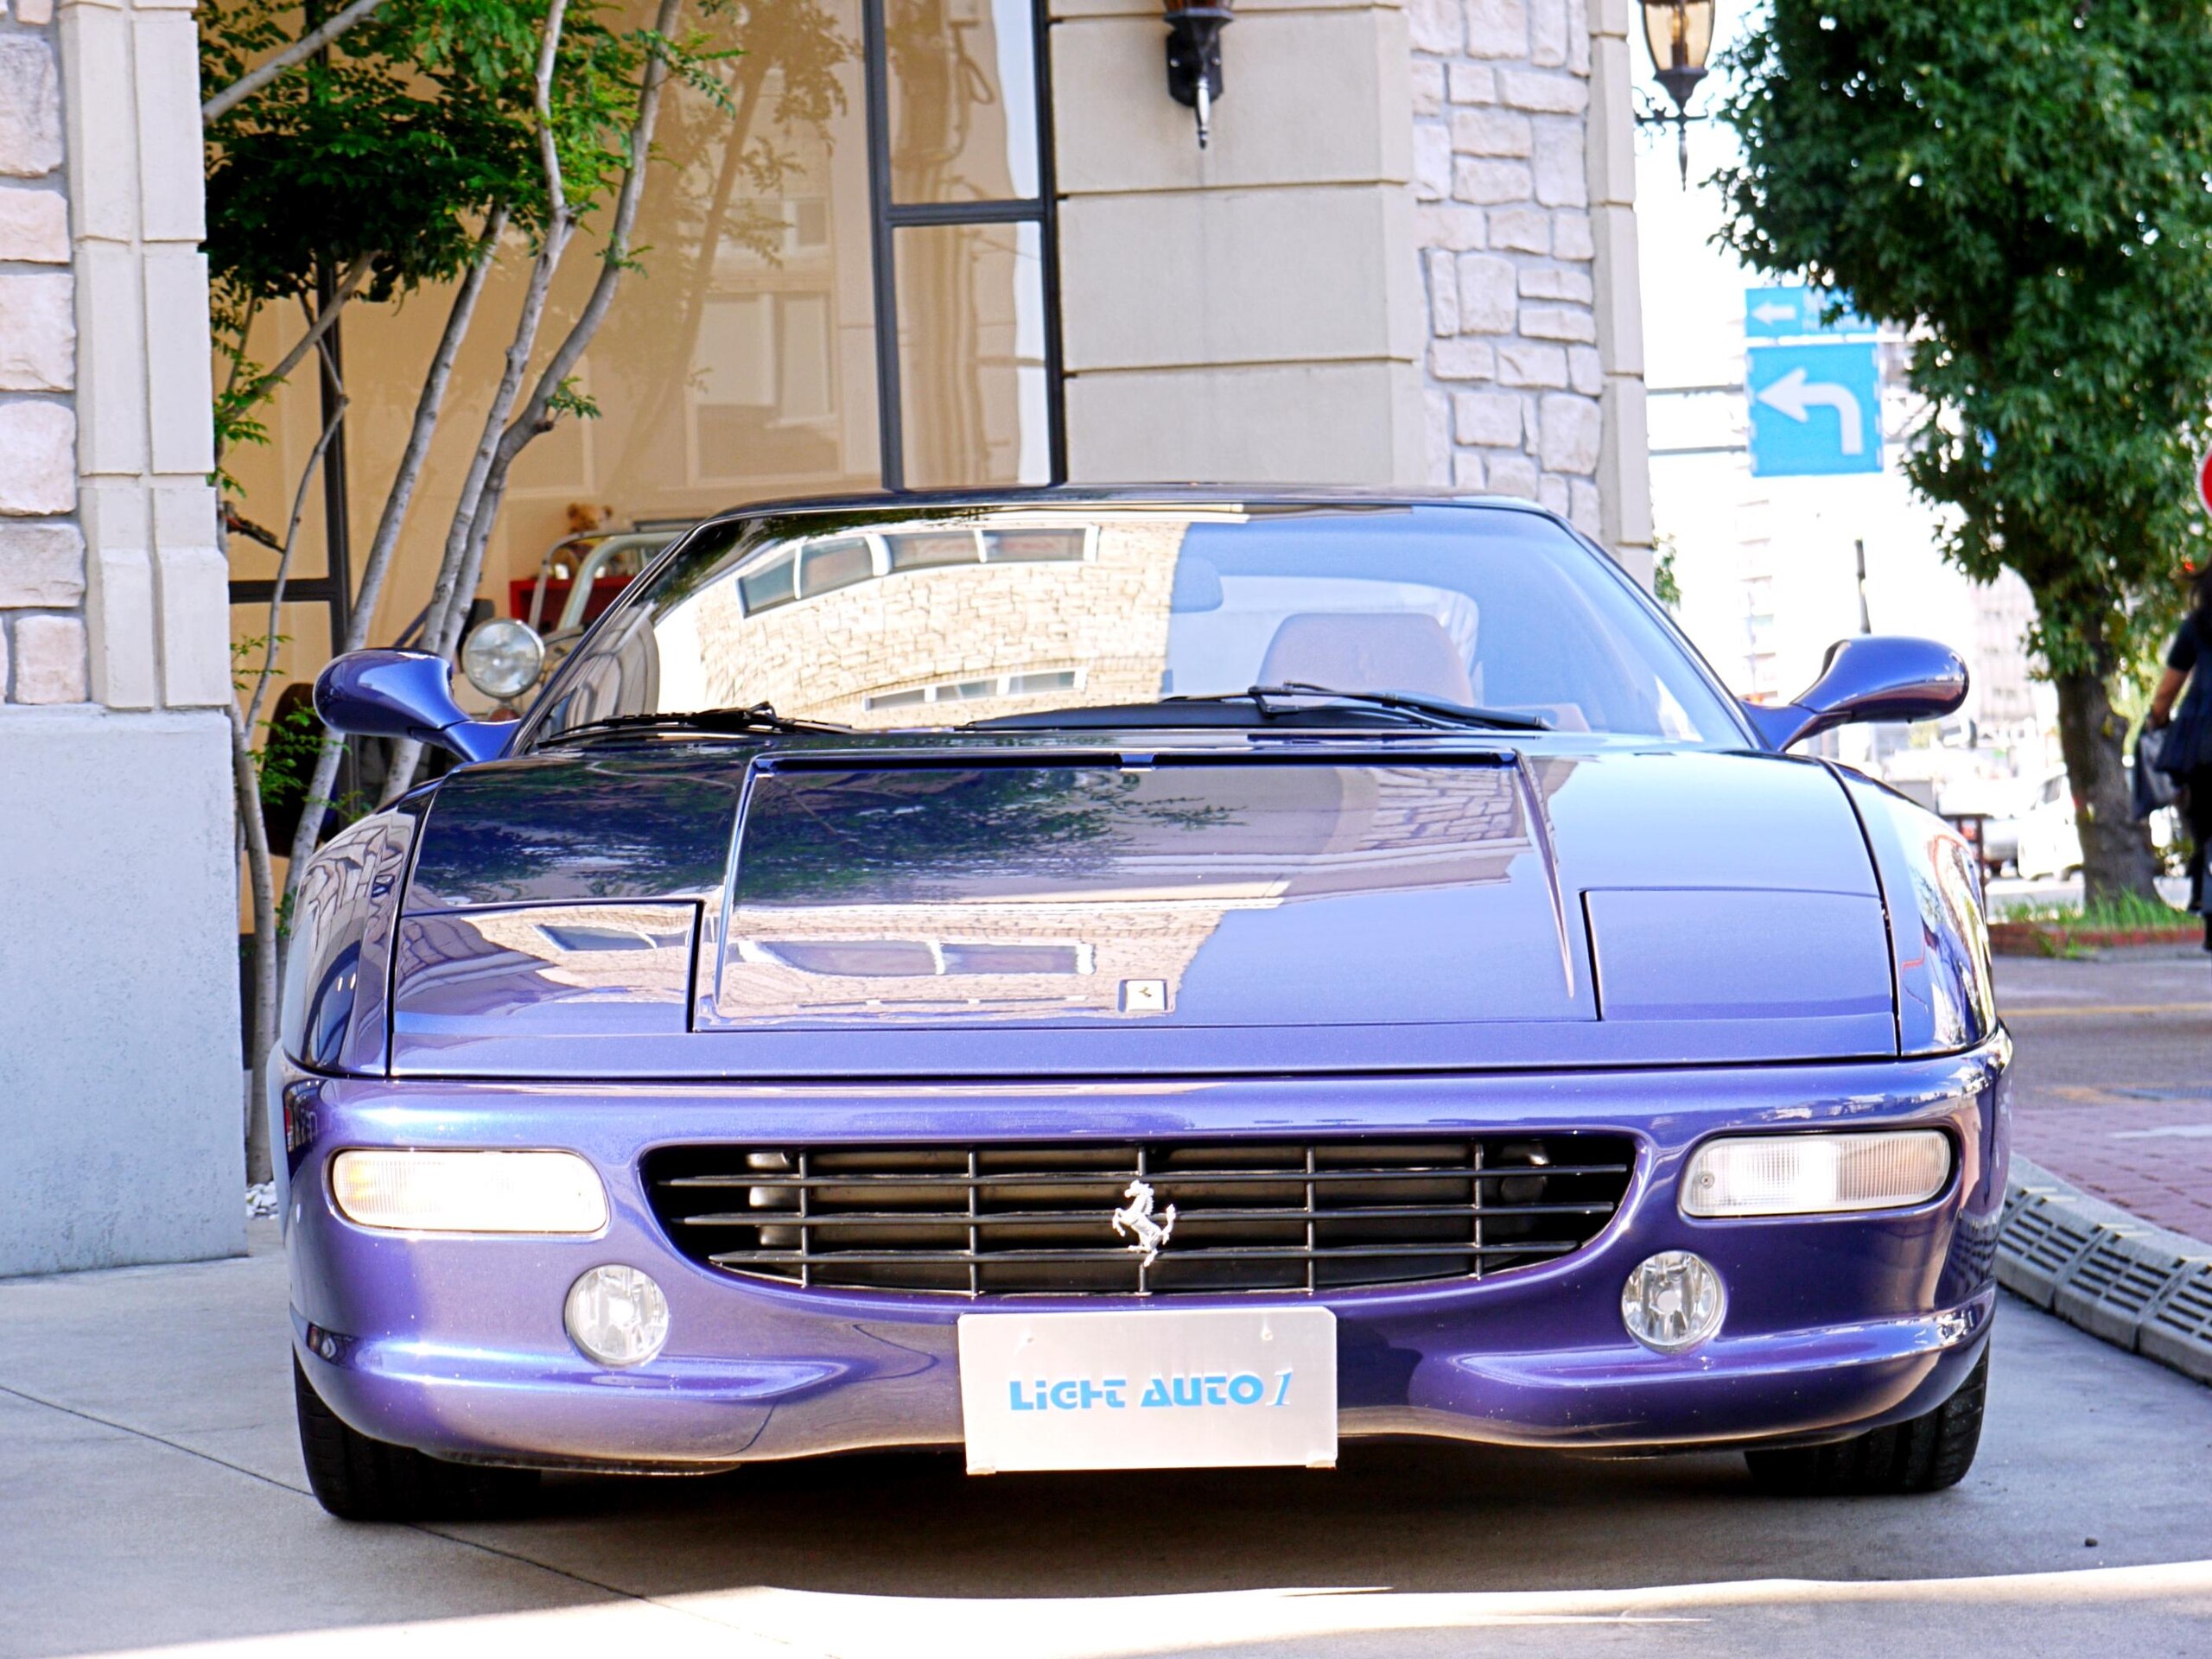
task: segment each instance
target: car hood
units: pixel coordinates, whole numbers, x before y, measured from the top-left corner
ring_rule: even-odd
[[[426,813],[395,946],[391,1062],[402,1073],[608,1077],[1033,1076],[1691,1063],[1880,1056],[1897,1052],[1894,958],[1881,884],[1851,794],[1822,764],[1771,755],[1457,740],[1236,743],[1148,734],[1143,747],[998,740],[644,743],[558,752],[463,770],[443,783]]]

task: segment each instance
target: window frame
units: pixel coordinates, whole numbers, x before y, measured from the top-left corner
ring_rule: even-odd
[[[1031,10],[1038,193],[1033,198],[983,201],[898,202],[893,190],[889,52],[885,10],[887,0],[860,0],[872,233],[871,257],[876,339],[875,359],[880,482],[887,493],[907,490],[895,246],[898,231],[913,227],[1033,224],[1039,227],[1044,337],[1048,484],[1065,483],[1067,472],[1050,59],[1052,19],[1047,0],[1027,0]]]

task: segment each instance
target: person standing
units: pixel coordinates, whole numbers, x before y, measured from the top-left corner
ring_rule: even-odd
[[[2167,731],[2158,768],[2175,777],[2182,788],[2180,804],[2190,830],[2192,848],[2188,867],[2190,886],[2189,907],[2204,917],[2205,950],[2212,952],[2212,907],[2206,900],[2208,842],[2212,842],[2212,567],[2194,574],[2191,609],[2183,620],[2166,658],[2166,667],[2154,691],[2146,723],[2150,729]]]

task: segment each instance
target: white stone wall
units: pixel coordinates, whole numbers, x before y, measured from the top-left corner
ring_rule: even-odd
[[[12,0],[0,17],[0,1160],[11,1173],[10,1204],[0,1207],[0,1274],[217,1255],[242,1244],[237,904],[226,702],[230,696],[226,573],[215,537],[208,328],[194,23],[188,0]]]
[[[60,84],[49,10],[31,0],[16,0],[10,26],[0,30],[0,700],[41,704],[82,702],[87,696],[86,654],[82,607],[86,588],[83,543],[76,523],[74,283],[61,170],[63,154]]]
[[[1429,334],[1423,372],[1431,482],[1538,500],[1570,518],[1648,580],[1650,529],[1643,405],[1640,301],[1636,276],[1625,0],[1409,0],[1415,225]]]
[[[1419,484],[1424,474],[1418,359],[1424,338],[1411,242],[1406,19],[1398,0],[1245,0],[1224,37],[1225,95],[1215,111],[1211,148],[1197,148],[1191,112],[1167,95],[1160,0],[1050,0],[1069,465],[1076,480]]]
[[[187,5],[17,0],[0,29],[0,699],[16,704],[99,703],[112,709],[219,708],[228,696],[226,575],[215,537],[209,408],[210,386],[194,19]]]

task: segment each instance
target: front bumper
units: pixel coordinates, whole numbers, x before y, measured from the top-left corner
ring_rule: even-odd
[[[638,1171],[645,1150],[677,1142],[832,1143],[1205,1138],[1603,1129],[1635,1137],[1638,1165],[1618,1215],[1592,1243],[1556,1262],[1490,1277],[1323,1295],[1338,1319],[1340,1428],[1344,1436],[1409,1433],[1516,1445],[1650,1449],[1827,1438],[1923,1412],[1956,1388],[1981,1348],[1994,1300],[1993,1252],[2005,1185],[2007,1039],[1962,1055],[1927,1060],[1631,1072],[1007,1085],[555,1085],[294,1077],[289,1084],[284,1206],[296,1347],[318,1393],[361,1433],[448,1457],[618,1468],[696,1469],[852,1449],[961,1441],[955,1321],[995,1300],[805,1289],[698,1267],[674,1250],[650,1211]],[[573,1147],[594,1161],[607,1184],[613,1219],[593,1238],[420,1236],[372,1232],[346,1223],[329,1205],[325,1166],[334,1151],[357,1146]],[[1675,1202],[1680,1165],[1694,1145],[1719,1131],[1947,1125],[1960,1154],[1953,1185],[1928,1205],[1867,1216],[1719,1222],[1685,1219]],[[667,1349],[647,1365],[614,1372],[583,1358],[563,1332],[562,1299],[578,1274],[606,1262],[641,1267],[663,1285],[672,1317]],[[1649,1353],[1624,1333],[1618,1302],[1632,1266],[1666,1249],[1694,1249],[1720,1271],[1731,1300],[1720,1335],[1681,1357]],[[1175,1297],[1163,1306],[1249,1305],[1266,1297]],[[1128,1307],[1136,1299],[1098,1297],[1068,1306]]]

